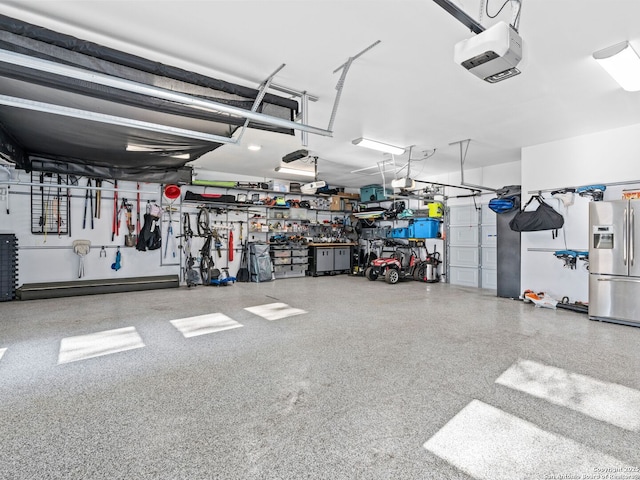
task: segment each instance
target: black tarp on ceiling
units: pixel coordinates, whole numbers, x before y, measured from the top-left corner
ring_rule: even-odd
[[[56,173],[70,173],[92,177],[167,183],[188,182],[191,174],[185,164],[219,147],[222,143],[176,135],[175,128],[230,138],[235,130],[244,123],[244,117],[218,112],[210,112],[167,100],[51,73],[45,73],[27,66],[0,61],[0,95],[10,103],[19,98],[19,106],[0,104],[0,154],[28,172],[37,167]],[[248,110],[252,108],[259,91],[155,62],[0,15],[0,51],[11,52],[88,70]],[[293,120],[297,114],[298,102],[267,93],[257,111],[272,117]],[[30,103],[67,108],[74,112],[94,112],[111,117],[132,120],[125,125],[72,117],[26,107]],[[291,130],[251,121],[249,127],[293,135]],[[138,121],[170,127],[170,131],[151,131],[138,127]]]

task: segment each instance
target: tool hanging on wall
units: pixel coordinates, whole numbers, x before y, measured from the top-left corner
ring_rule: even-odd
[[[164,258],[166,258],[168,253],[169,245],[171,242],[171,249],[172,257],[176,259],[176,241],[175,236],[173,231],[172,220],[172,207],[168,205],[167,209],[169,216],[166,239],[165,243]]]
[[[136,186],[137,194],[137,209],[136,214],[137,212],[136,219],[136,235],[140,235],[141,225],[141,215],[140,217],[141,209],[141,202],[140,185],[138,182]]]
[[[89,191],[90,209],[91,225],[91,229],[94,229],[94,219],[92,214],[91,216],[91,211],[92,213],[94,209],[93,192],[94,191]],[[88,183],[90,186],[90,181]]]
[[[116,233],[117,236],[119,236],[121,220],[121,215],[128,210],[128,202],[126,198],[123,198],[121,201],[117,211]]]
[[[89,213],[91,224],[91,229],[94,229],[93,213],[94,207],[93,196],[92,191],[88,188],[85,193],[84,215],[83,220],[83,224],[82,228],[85,229],[86,227],[87,211],[89,206]],[[93,187],[92,186],[91,179],[87,179],[87,187]]]
[[[117,191],[118,185],[116,179],[114,182],[114,195],[113,210],[112,233],[112,242],[114,241],[117,234],[118,224],[117,226],[118,218],[117,220],[118,212],[118,200]]]
[[[133,205],[127,201],[126,197],[122,202],[122,206],[126,213],[126,224],[128,232],[125,236],[125,246],[130,247],[136,246],[137,242],[137,236],[138,235],[134,234],[135,229],[135,225],[133,223],[132,216]]]
[[[247,244],[243,245],[239,270],[236,275],[237,281],[242,282],[249,282],[250,276],[248,267],[247,254]]]
[[[606,185],[587,185],[589,186],[584,186],[576,188],[576,193],[582,197],[586,197],[593,201],[602,201],[604,196],[604,192],[606,189]]]
[[[173,229],[172,213],[174,209],[173,205],[175,201],[181,197],[181,190],[178,185],[170,184],[165,186],[163,192],[165,198],[169,200],[169,204],[165,209],[168,213],[169,217],[165,244],[164,257],[166,259],[169,248],[169,244],[171,244],[171,253],[173,258],[176,258],[176,240]]]
[[[85,192],[84,213],[82,226],[83,230],[86,229],[86,224],[87,210],[89,202],[89,194],[90,190],[88,188]],[[87,181],[87,187],[91,187],[91,181],[89,178]]]
[[[67,198],[66,209],[66,217],[68,221],[67,230],[68,236],[71,237],[71,205],[70,207],[71,196],[69,184],[78,185],[78,180],[76,176],[71,176],[67,178],[66,200]]]
[[[95,185],[97,189],[96,192],[96,198],[95,211],[94,216],[99,219],[100,217],[101,203],[101,190],[98,189],[102,186],[102,180],[98,179],[95,180]]]
[[[562,250],[554,252],[554,256],[564,262],[563,267],[568,268],[573,270],[577,268],[577,261],[581,260],[585,262],[585,268],[588,269],[589,251]]]
[[[218,233],[217,229],[213,228],[212,233],[214,241],[214,247],[216,251],[219,258],[223,257],[221,251],[222,243],[220,239],[220,235]]]
[[[116,271],[118,271],[121,267],[121,256],[120,247],[117,248],[114,264],[113,262],[110,268]]]
[[[56,200],[56,214],[57,230],[58,236],[60,239],[61,233],[62,220],[61,213],[61,178],[59,174],[57,176],[57,184],[58,184]]]

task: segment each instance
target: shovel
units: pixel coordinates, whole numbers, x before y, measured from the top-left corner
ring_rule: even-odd
[[[136,246],[137,242],[137,235],[133,233],[136,228],[132,223],[132,208],[130,204],[126,204],[127,226],[129,233],[125,235],[125,246],[132,247]]]

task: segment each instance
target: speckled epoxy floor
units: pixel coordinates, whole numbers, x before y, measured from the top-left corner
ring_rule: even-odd
[[[593,322],[579,313],[541,309],[516,301],[496,298],[493,293],[443,284],[403,283],[394,286],[345,275],[206,288],[202,287],[21,302],[0,302],[0,387],[0,479],[445,479],[506,478],[505,458],[517,457],[519,478],[549,478],[615,468],[629,468],[622,474],[640,476],[640,433],[632,417],[613,424],[589,415],[589,392],[577,391],[574,375],[607,385],[623,386],[633,402],[640,385],[640,328]],[[553,387],[551,395],[570,387],[570,408],[495,382],[522,361],[567,372],[568,381]],[[62,339],[133,327],[144,346],[58,365]],[[186,338],[171,320],[220,313],[243,326]],[[279,303],[308,312],[274,320],[264,319],[246,308]],[[509,448],[495,444],[495,438],[505,438]],[[489,429],[485,443],[478,429]]]

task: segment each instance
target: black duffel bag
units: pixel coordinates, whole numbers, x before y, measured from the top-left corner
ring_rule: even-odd
[[[524,206],[522,210],[515,214],[514,218],[509,223],[510,227],[513,231],[522,232],[550,230],[556,230],[562,227],[564,223],[564,219],[562,215],[556,211],[553,207],[546,203],[540,195],[533,195],[529,201]],[[527,207],[535,198],[539,204],[536,210],[532,211],[525,211]]]

